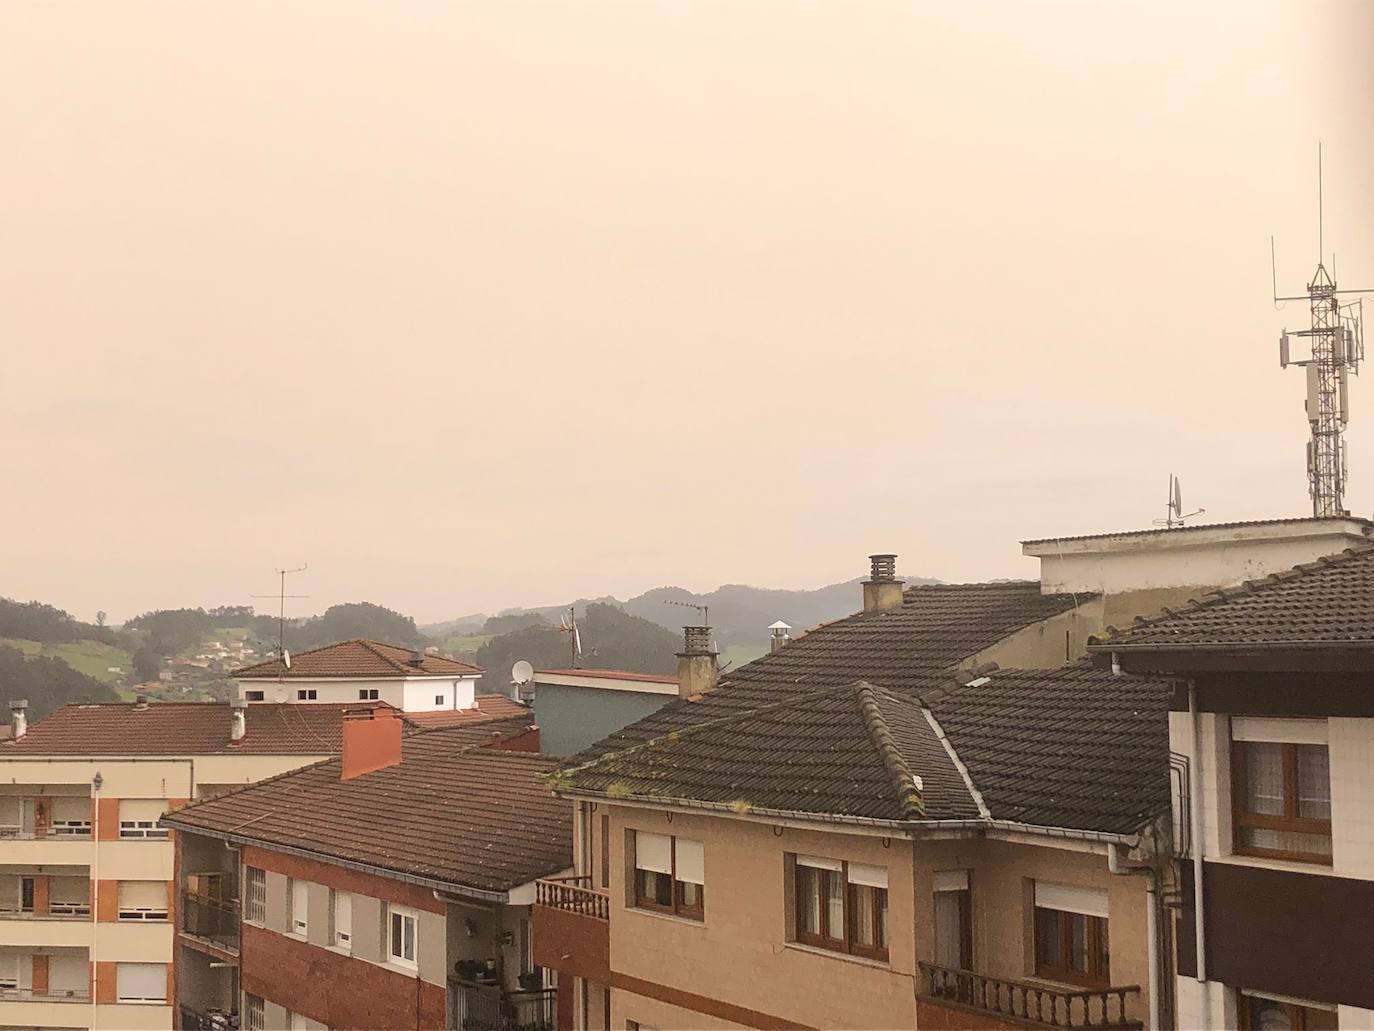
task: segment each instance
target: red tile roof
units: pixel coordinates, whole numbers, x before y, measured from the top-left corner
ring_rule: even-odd
[[[395,678],[425,676],[476,676],[483,672],[479,667],[443,656],[423,654],[417,666],[410,663],[414,649],[363,639],[356,639],[332,644],[291,655],[290,669],[286,668],[281,659],[276,658],[234,671],[229,676],[240,679],[292,679],[329,677],[352,678]]]
[[[669,684],[677,684],[677,676],[669,674],[644,673],[618,670],[577,668],[578,669],[542,669],[536,671],[536,675],[541,674],[564,676],[582,676],[609,679]]]
[[[188,806],[164,818],[167,825],[261,846],[300,849],[328,859],[360,864],[456,888],[498,893],[568,868],[572,865],[572,806],[553,796],[543,780],[557,760],[533,754],[472,747],[472,736],[480,727],[421,732],[405,739],[402,763],[341,782],[339,761],[329,760]]]
[[[246,735],[239,745],[230,744],[231,706],[223,703],[184,703],[150,703],[75,704],[64,706],[30,726],[25,736],[16,741],[0,741],[0,760],[7,755],[132,755],[265,754],[320,756],[337,754],[341,748],[343,712],[388,706],[384,702],[286,704],[258,703],[245,707]],[[515,724],[523,718],[523,727],[511,726],[512,733],[533,723],[533,715],[524,709],[514,720],[503,710],[469,710],[466,725]],[[405,714],[406,729],[416,732],[420,725]]]
[[[503,719],[522,718],[533,720],[531,709],[502,695],[492,694],[476,696],[477,708],[464,710],[440,710],[424,712],[410,712],[405,714],[406,720],[422,728],[431,729],[440,727],[463,726]]]

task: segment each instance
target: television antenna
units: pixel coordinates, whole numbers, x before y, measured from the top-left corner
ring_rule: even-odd
[[[1324,220],[1321,143],[1318,147],[1318,263],[1304,295],[1279,296],[1277,292],[1276,259],[1271,236],[1271,272],[1275,308],[1282,302],[1304,300],[1309,303],[1310,323],[1306,330],[1283,331],[1279,343],[1281,368],[1296,365],[1306,367],[1307,388],[1306,411],[1312,435],[1307,445],[1307,473],[1314,518],[1348,515],[1343,503],[1348,471],[1344,433],[1349,417],[1348,376],[1357,372],[1364,355],[1362,298],[1343,302],[1340,297],[1373,293],[1372,289],[1339,290],[1334,276],[1335,256],[1329,273],[1324,264]],[[1307,343],[1306,356],[1293,357],[1292,337]]]
[[[559,630],[569,635],[570,653],[570,668],[574,669],[578,668],[578,661],[582,654],[582,648],[580,640],[580,634],[576,621],[575,606],[570,605],[567,616],[560,620]]]
[[[1191,512],[1184,513],[1181,497],[1181,479],[1174,474],[1170,474],[1169,479],[1168,493],[1166,501],[1166,518],[1153,520],[1154,525],[1171,529],[1185,525],[1185,520],[1205,512],[1205,508],[1200,508]]]
[[[700,614],[700,621],[697,625],[706,627],[710,627],[709,614],[709,606],[700,604],[670,599],[663,599],[663,604],[694,609]]]
[[[290,668],[290,656],[285,646],[284,633],[285,622],[284,617],[284,604],[287,599],[307,599],[309,595],[286,593],[286,576],[306,571],[308,564],[304,564],[300,567],[289,569],[275,569],[274,571],[280,578],[279,592],[274,595],[252,595],[253,598],[276,598],[279,602],[279,628],[278,653],[283,662],[284,670]]]

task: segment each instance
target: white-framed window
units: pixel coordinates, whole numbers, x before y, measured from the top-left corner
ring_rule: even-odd
[[[248,690],[244,692],[244,700],[248,702],[261,702],[265,700],[265,692],[262,690]]]
[[[168,830],[158,826],[158,822],[167,809],[166,801],[162,799],[120,799],[119,804],[120,838],[164,839],[168,838]]]
[[[244,1017],[243,1026],[246,1031],[265,1031],[265,1012],[264,1001],[261,997],[247,993],[244,994]]]
[[[375,700],[379,699],[379,689],[375,688],[364,688],[358,690],[358,696],[360,700]]]
[[[331,889],[331,903],[332,925],[331,944],[339,948],[351,951],[352,933],[351,927],[352,897],[350,893]]]
[[[168,916],[168,890],[166,882],[156,881],[120,881],[118,885],[118,919],[123,921],[132,920],[166,920]]]
[[[317,700],[317,689],[307,689],[303,688],[297,690],[297,696],[298,700]]]
[[[397,906],[389,906],[388,923],[388,956],[393,963],[414,967],[416,963],[416,941],[418,926],[418,916],[416,911]]]
[[[307,935],[308,921],[308,883],[294,878],[288,881],[289,888],[290,912],[290,931],[295,934],[303,936]]]
[[[265,870],[248,866],[244,866],[244,919],[252,923],[263,924],[266,918],[266,885]]]
[[[167,964],[155,963],[132,963],[118,962],[117,967],[117,998],[119,1002],[150,1002],[165,1003],[167,998]]]

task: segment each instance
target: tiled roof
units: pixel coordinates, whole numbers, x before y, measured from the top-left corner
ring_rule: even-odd
[[[387,706],[383,702],[286,704],[253,704],[245,707],[246,735],[239,745],[230,744],[231,706],[223,703],[67,704],[32,725],[20,740],[0,742],[0,760],[7,755],[164,755],[241,754],[334,755],[341,749],[343,712]],[[502,714],[481,715],[480,722],[492,722]],[[405,714],[407,729],[414,731],[418,725]],[[525,711],[523,718],[532,723],[532,715]]]
[[[539,674],[576,677],[578,676],[594,678],[673,684],[677,683],[677,677],[672,674],[643,673],[619,670],[579,668],[575,669],[541,669],[536,671],[536,679]]]
[[[1210,594],[1183,607],[1148,618],[1140,618],[1124,630],[1109,628],[1104,636],[1090,641],[1090,650],[1103,651],[1141,649],[1229,650],[1233,649],[1367,647],[1374,645],[1374,547],[1353,549]]]
[[[268,847],[286,847],[461,888],[498,893],[572,866],[572,806],[552,795],[543,779],[557,760],[529,753],[472,747],[482,727],[431,730],[404,739],[402,763],[341,782],[339,760],[329,760],[188,806],[163,819],[167,824],[185,830],[209,832]]]
[[[993,819],[1044,826],[1129,834],[1169,806],[1167,685],[1160,681],[1112,674],[1081,665],[1052,670],[1000,670],[943,694],[931,703],[932,712],[968,770]]]
[[[1362,518],[1346,516],[1330,517],[1310,517],[1300,517],[1239,521],[1205,524],[1190,524],[1169,529],[1161,527],[1114,532],[1031,539],[1020,542],[1024,546],[1028,546],[1059,542],[1080,541],[1174,533],[1185,531],[1215,531],[1290,524],[1309,524],[1321,522],[1352,522],[1360,524],[1366,534],[1374,534],[1374,522]]]
[[[448,709],[423,712],[405,712],[405,719],[419,727],[432,728],[469,725],[496,719],[524,718],[528,721],[533,719],[532,710],[500,694],[476,695],[476,708],[463,710]]]
[[[818,688],[848,686],[860,680],[895,691],[915,691],[942,680],[945,672],[1024,627],[1069,610],[1094,596],[1044,595],[1034,580],[990,583],[921,585],[906,589],[901,608],[870,613],[860,613],[822,625],[773,652],[724,674],[717,688],[696,702],[673,701],[593,747],[587,755],[620,747],[708,719],[752,709]]]
[[[480,668],[457,660],[423,653],[418,666],[409,663],[414,649],[361,639],[356,639],[332,644],[291,655],[290,669],[286,668],[279,657],[234,671],[229,676],[239,679],[289,679],[331,677],[354,678],[395,678],[421,676],[474,676],[483,672]]]
[[[560,772],[554,781],[561,790],[588,791],[610,797],[705,803],[742,812],[759,811],[799,813],[864,820],[887,820],[976,818],[979,814],[975,801],[916,701],[863,683],[796,695],[788,700],[697,724]]]

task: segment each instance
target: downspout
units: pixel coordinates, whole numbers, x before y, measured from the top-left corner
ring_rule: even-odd
[[[1160,981],[1160,949],[1157,906],[1157,874],[1153,867],[1145,863],[1122,863],[1117,846],[1109,844],[1107,848],[1108,869],[1111,874],[1123,876],[1142,874],[1146,879],[1147,917],[1147,949],[1149,974],[1148,993],[1148,1027],[1153,1031],[1159,1031],[1161,986]]]
[[[1207,979],[1205,941],[1204,883],[1201,789],[1201,721],[1195,682],[1189,681],[1188,698],[1190,723],[1192,768],[1189,779],[1190,813],[1190,832],[1193,863],[1194,917],[1195,929],[1195,976],[1199,984],[1205,985]],[[1204,1028],[1208,1026],[1208,1008],[1205,989],[1201,1015]]]

